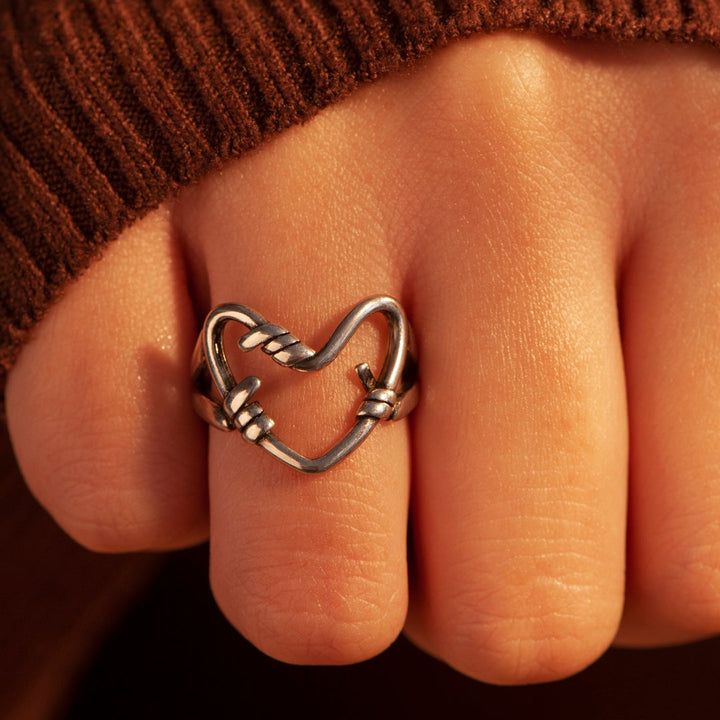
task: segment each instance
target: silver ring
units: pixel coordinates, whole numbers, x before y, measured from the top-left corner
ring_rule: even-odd
[[[212,426],[224,431],[238,430],[246,440],[257,445],[284,463],[298,470],[309,473],[324,472],[342,460],[362,443],[380,420],[392,421],[405,417],[415,406],[418,399],[415,351],[411,330],[405,314],[399,303],[391,297],[379,296],[366,299],[350,310],[321,349],[316,353],[281,326],[268,323],[255,311],[242,305],[224,304],[209,312],[197,341],[193,357],[193,402],[196,412]],[[223,328],[230,322],[238,322],[249,330],[238,340],[240,349],[247,352],[259,347],[277,363],[297,371],[310,372],[320,370],[335,359],[367,316],[381,312],[389,325],[388,346],[382,368],[376,378],[367,363],[357,365],[356,370],[365,392],[352,427],[329,451],[317,458],[307,458],[288,447],[272,431],[275,424],[257,401],[250,402],[262,383],[258,377],[250,376],[237,382],[227,360],[223,338]]]

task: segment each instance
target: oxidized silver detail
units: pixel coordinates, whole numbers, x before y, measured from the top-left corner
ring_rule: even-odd
[[[397,301],[387,295],[367,299],[355,306],[340,323],[325,345],[316,353],[281,326],[268,323],[255,311],[240,305],[230,304],[222,305],[210,312],[206,319],[196,345],[193,358],[193,403],[197,413],[212,426],[225,431],[238,430],[246,440],[258,445],[284,463],[300,471],[312,473],[325,471],[343,459],[361,444],[380,420],[396,420],[406,416],[417,404],[416,365],[411,330],[404,312]],[[240,349],[247,352],[259,347],[277,363],[298,371],[309,372],[320,370],[335,359],[364,320],[376,312],[382,313],[388,322],[389,338],[384,364],[377,378],[366,363],[357,364],[356,371],[366,392],[357,412],[355,422],[345,436],[324,455],[313,459],[304,457],[280,441],[273,432],[274,422],[257,402],[250,402],[262,383],[258,377],[249,376],[237,383],[228,363],[223,342],[223,330],[228,322],[238,322],[249,329],[238,341]]]

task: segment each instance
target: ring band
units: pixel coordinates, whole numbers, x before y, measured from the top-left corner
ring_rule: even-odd
[[[246,440],[259,446],[284,463],[298,470],[309,473],[324,472],[342,460],[362,443],[380,420],[397,420],[406,416],[418,402],[417,369],[412,333],[404,311],[397,301],[388,296],[378,296],[361,301],[345,316],[321,350],[315,352],[281,326],[268,323],[255,311],[242,305],[224,304],[209,312],[197,341],[193,357],[193,404],[197,413],[213,427],[226,431],[238,430]],[[259,347],[281,366],[304,372],[319,371],[335,359],[367,316],[380,312],[389,324],[388,345],[382,369],[376,378],[366,362],[357,365],[356,370],[366,393],[358,409],[353,427],[329,451],[317,458],[307,458],[288,447],[272,432],[275,423],[264,411],[260,403],[251,400],[261,385],[259,377],[249,376],[237,382],[227,360],[222,331],[229,322],[238,322],[248,329],[239,341],[239,348],[246,352]]]

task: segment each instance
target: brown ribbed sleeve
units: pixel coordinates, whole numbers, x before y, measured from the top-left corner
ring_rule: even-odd
[[[67,282],[81,272],[122,229],[184,185],[197,180],[214,167],[254,147],[282,129],[302,121],[362,83],[378,77],[448,41],[470,33],[509,29],[616,39],[639,38],[720,44],[720,0],[0,0],[0,388],[23,340]]]

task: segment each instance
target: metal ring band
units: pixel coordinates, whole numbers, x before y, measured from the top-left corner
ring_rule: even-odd
[[[341,461],[364,441],[379,421],[402,419],[414,408],[418,400],[417,369],[412,333],[404,311],[397,301],[386,295],[366,299],[350,310],[321,349],[315,352],[281,326],[269,323],[255,311],[242,305],[229,304],[221,305],[208,314],[196,344],[193,359],[193,402],[196,412],[213,427],[226,431],[238,430],[246,440],[257,445],[287,465],[307,473],[323,472]],[[307,458],[291,449],[273,433],[274,423],[258,402],[252,400],[262,381],[253,375],[237,382],[227,360],[222,331],[229,322],[237,322],[249,329],[239,340],[239,346],[245,353],[259,347],[280,365],[304,372],[317,372],[335,359],[364,320],[374,313],[382,313],[388,323],[389,339],[383,367],[376,378],[366,363],[357,364],[356,370],[366,393],[359,406],[354,424],[344,437],[327,452],[318,458]]]

